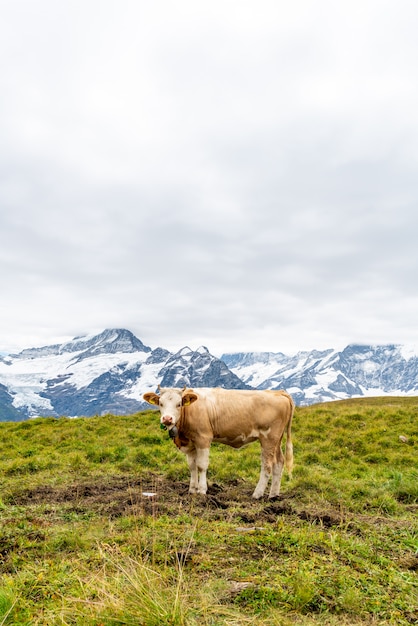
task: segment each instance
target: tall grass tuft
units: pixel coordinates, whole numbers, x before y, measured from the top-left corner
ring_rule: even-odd
[[[0,626],[4,626],[8,624],[12,623],[11,614],[13,608],[15,604],[16,600],[14,601],[12,597],[10,592],[2,589],[0,589]]]
[[[98,606],[101,617],[105,619],[107,624],[115,624],[122,623],[128,625],[146,624],[148,626],[158,626],[162,624],[169,624],[173,626],[184,626],[187,622],[187,617],[190,610],[185,600],[184,586],[181,566],[179,570],[177,580],[171,580],[170,572],[159,567],[158,571],[149,564],[146,559],[140,560],[124,556],[118,548],[108,546],[102,551],[103,565],[99,581],[95,580],[96,593],[99,597],[90,606],[95,614]]]
[[[248,624],[252,622],[235,609],[220,604],[215,596],[213,586],[209,587],[198,583],[185,574],[185,570],[180,558],[174,567],[153,564],[153,558],[148,554],[138,558],[126,555],[118,546],[102,545],[99,549],[102,565],[86,583],[86,578],[80,579],[81,594],[70,602],[68,598],[62,598],[68,608],[64,611],[63,624],[103,624],[103,626],[114,626],[121,624],[128,626],[202,626],[212,624]]]

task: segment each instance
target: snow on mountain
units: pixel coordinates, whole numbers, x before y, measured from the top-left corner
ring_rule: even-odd
[[[409,360],[409,359],[414,357],[418,357],[418,345],[411,344],[409,345],[405,345],[399,346],[400,351],[402,356],[405,360]]]
[[[204,345],[195,350],[185,346],[175,354],[161,347],[153,349],[145,345],[129,331],[124,329],[108,329],[99,334],[76,338],[63,344],[27,349],[15,355],[0,356],[0,420],[18,420],[40,415],[67,416],[133,413],[147,407],[142,398],[143,392],[155,389],[159,383],[163,387],[175,386],[274,389],[286,389],[294,398],[298,405],[363,396],[388,395],[418,395],[418,349],[413,346],[389,345],[382,346],[364,345],[350,345],[340,352],[331,349],[320,351],[303,351],[293,355],[269,352],[258,352],[225,354],[219,359],[215,358]]]
[[[108,412],[119,414],[135,412],[148,406],[142,399],[142,394],[149,389],[154,389],[160,383],[164,386],[181,385],[238,387],[243,385],[242,381],[229,371],[226,365],[210,354],[207,348],[201,347],[195,352],[187,346],[174,355],[162,348],[152,349],[146,346],[129,331],[122,329],[108,329],[97,335],[78,337],[64,344],[25,349],[21,353],[0,358],[0,419],[23,419],[39,415],[67,416],[102,414]]]
[[[273,389],[284,388],[293,396],[297,404],[305,405],[317,402],[365,396],[386,395],[416,395],[418,391],[418,356],[415,348],[397,345],[374,346],[360,345],[350,345],[340,352],[333,350],[302,352],[292,356],[286,356],[280,353],[224,354],[221,358],[232,371],[245,382],[261,389],[269,388]],[[268,372],[267,378],[263,376]]]
[[[162,387],[181,387],[186,385],[193,387],[213,387],[217,386],[231,389],[244,388],[250,388],[241,379],[231,372],[225,364],[221,360],[217,359],[210,354],[207,348],[202,346],[193,352],[189,347],[184,348],[169,358],[160,372]]]
[[[224,354],[221,359],[235,374],[249,385],[255,388],[268,388],[263,386],[263,383],[271,378],[277,372],[279,372],[282,365],[288,362],[288,357],[281,353],[261,352],[254,352],[250,353],[244,353]]]

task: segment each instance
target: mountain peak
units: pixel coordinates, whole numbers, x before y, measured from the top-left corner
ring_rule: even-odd
[[[193,352],[190,347],[186,346],[183,347],[183,348],[178,351],[175,355],[177,357],[179,357],[189,355]]]
[[[97,335],[75,340],[66,345],[73,344],[72,349],[77,345],[77,349],[83,349],[82,345],[84,342],[84,350],[81,356],[84,358],[99,354],[103,354],[143,352],[151,352],[151,348],[145,345],[129,330],[115,328],[117,329],[106,329]]]

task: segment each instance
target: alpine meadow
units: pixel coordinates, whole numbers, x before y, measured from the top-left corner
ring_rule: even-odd
[[[36,418],[25,421],[0,423],[0,625],[155,626],[233,626],[344,626],[406,625],[418,622],[417,582],[418,444],[418,397],[378,397],[337,401],[296,408],[293,424],[294,466],[292,481],[284,472],[280,497],[256,501],[250,497],[259,472],[260,446],[256,442],[238,451],[216,444],[211,447],[207,497],[188,494],[189,472],[185,458],[159,426],[158,411],[147,411],[126,416],[109,415],[86,418]]]

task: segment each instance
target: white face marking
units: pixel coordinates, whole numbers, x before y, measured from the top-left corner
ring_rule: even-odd
[[[166,426],[175,425],[181,417],[182,397],[182,392],[174,390],[169,390],[161,393],[159,401],[160,417],[160,422]]]

